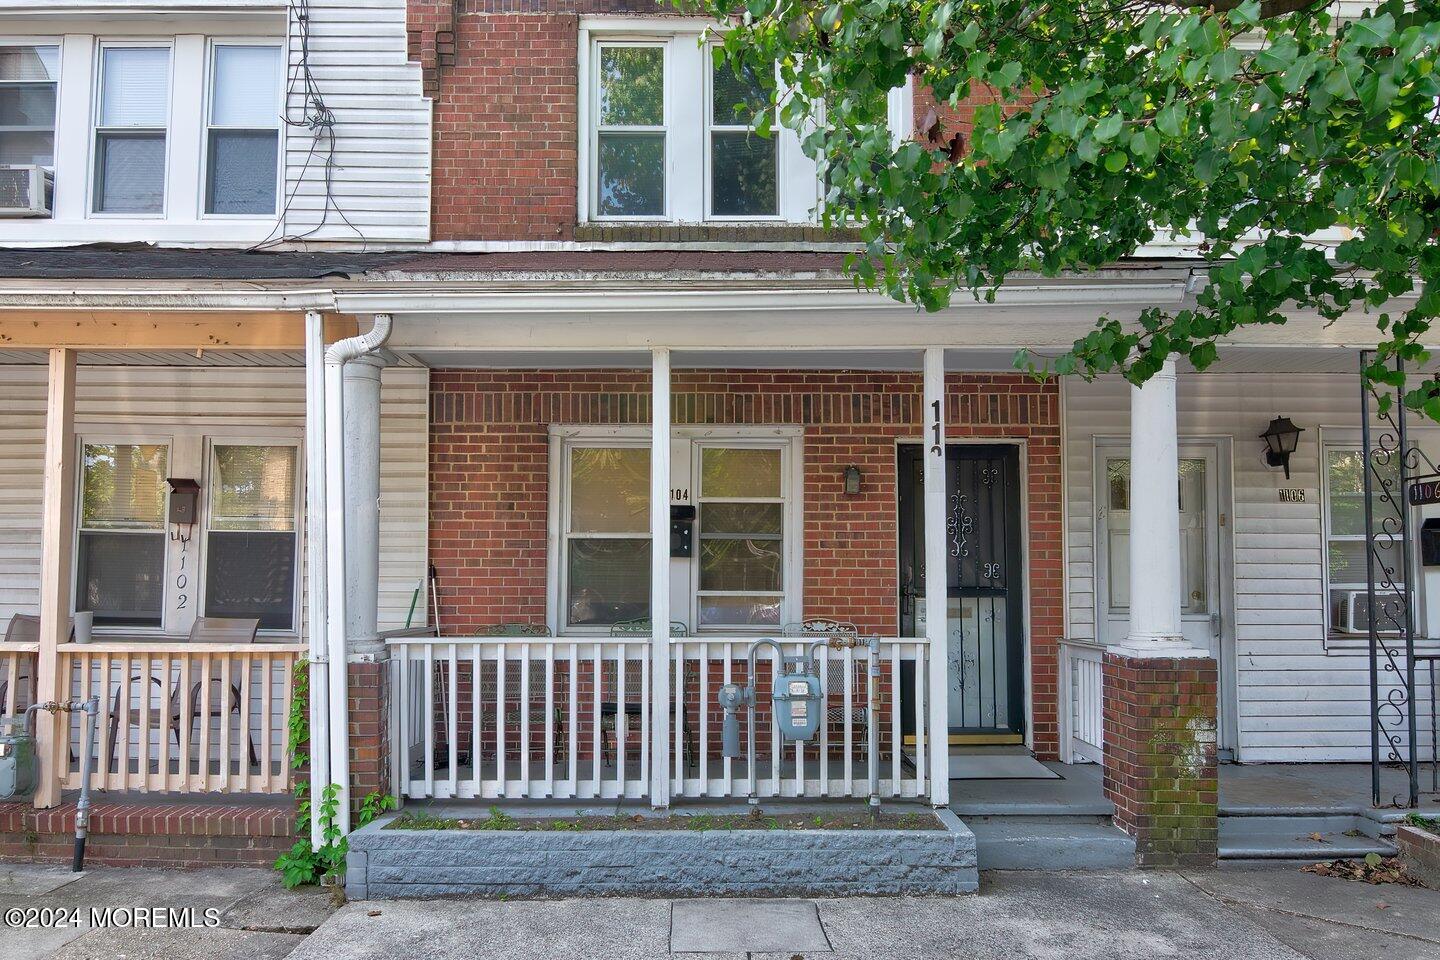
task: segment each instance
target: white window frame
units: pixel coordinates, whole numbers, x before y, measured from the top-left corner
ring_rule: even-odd
[[[0,37],[0,48],[21,47],[54,47],[56,51],[56,75],[53,81],[55,88],[55,116],[51,126],[52,144],[52,162],[44,168],[53,173],[58,160],[57,155],[59,147],[58,139],[61,119],[61,86],[63,79],[63,38],[57,37]],[[0,81],[0,87],[11,85],[6,82]],[[22,86],[22,82],[13,82]]]
[[[154,445],[166,447],[166,470],[175,477],[175,437],[167,431],[138,431],[121,428],[111,429],[103,425],[76,431],[75,444],[77,468],[74,472],[75,506],[71,545],[70,596],[70,609],[73,615],[78,606],[80,583],[79,557],[81,534],[84,529],[83,504],[85,474],[83,450],[90,445]],[[169,494],[167,489],[160,531],[142,531],[151,536],[159,534],[167,545],[163,551],[162,568],[163,589],[159,614],[160,626],[106,624],[93,626],[94,635],[116,634],[146,636],[166,636],[166,621],[170,606],[171,569],[168,524]]]
[[[672,129],[671,114],[673,63],[672,50],[673,38],[646,36],[615,36],[594,40],[588,81],[589,115],[594,118],[588,134],[589,153],[593,160],[589,174],[589,209],[597,222],[664,222],[671,219],[674,178],[673,152],[675,135]],[[664,138],[662,170],[662,213],[657,215],[603,215],[599,214],[600,196],[599,144],[601,133],[661,133]],[[600,77],[601,51],[606,48],[659,48],[662,53],[662,124],[658,126],[603,126],[600,121]]]
[[[210,507],[209,499],[213,445],[247,445],[292,446],[296,448],[295,531],[296,559],[294,569],[292,628],[288,630],[259,630],[258,636],[286,639],[302,637],[305,624],[304,594],[305,584],[304,549],[307,532],[304,522],[304,438],[300,428],[192,423],[164,423],[142,428],[96,420],[77,424],[75,449],[77,465],[86,444],[142,443],[166,445],[169,476],[194,478],[200,486],[200,506],[190,538],[198,559],[185,587],[178,587],[169,525],[167,492],[165,534],[167,539],[164,597],[160,627],[121,625],[95,626],[95,636],[127,635],[178,638],[186,637],[194,617],[204,616]],[[81,520],[79,506],[83,492],[83,469],[75,470],[76,515],[72,533],[72,557],[77,555]],[[72,612],[79,587],[78,564],[72,564],[70,592]],[[177,619],[175,602],[183,591],[187,596],[187,616]]]
[[[170,185],[174,131],[173,107],[175,80],[176,46],[173,37],[137,38],[126,37],[122,39],[97,38],[92,71],[90,155],[87,178],[87,216],[100,219],[143,220],[162,220],[168,218],[172,199]],[[161,180],[163,190],[160,211],[145,213],[100,210],[99,183],[100,136],[107,132],[144,131],[153,132],[159,128],[163,133],[165,146]],[[104,56],[106,50],[121,48],[162,48],[166,48],[169,71],[166,93],[166,119],[164,128],[144,127],[107,127],[102,125]]]
[[[719,425],[676,427],[671,432],[672,443],[688,443],[691,452],[683,464],[691,476],[688,484],[676,489],[674,478],[680,458],[672,458],[672,503],[697,503],[695,490],[698,479],[699,449],[704,445],[782,447],[782,492],[785,496],[783,590],[780,626],[802,620],[804,607],[804,428],[785,425]],[[650,446],[650,427],[641,425],[560,425],[550,427],[548,465],[548,550],[546,584],[548,621],[558,636],[609,636],[610,626],[568,626],[568,543],[570,491],[569,451],[576,447]],[[687,601],[682,605],[672,604],[672,612],[685,610],[693,634],[711,636],[764,636],[780,632],[771,625],[700,627],[698,617],[698,509],[693,556],[684,562],[690,567],[686,582]],[[642,539],[628,534],[620,534],[619,539]]]
[[[208,571],[210,525],[213,508],[213,488],[215,461],[214,450],[215,446],[268,446],[291,447],[295,450],[295,479],[293,492],[292,517],[295,555],[293,565],[291,624],[290,629],[261,629],[258,635],[283,637],[300,636],[304,613],[302,605],[304,583],[304,540],[303,517],[305,460],[302,440],[293,435],[237,434],[206,432],[202,442],[203,469],[200,476],[202,502],[197,524],[197,537],[201,537],[199,552],[196,617],[208,616]]]
[[[283,197],[286,141],[286,126],[282,121],[286,97],[286,45],[280,38],[211,36],[207,38],[205,56],[204,104],[201,125],[201,153],[198,182],[197,215],[199,219],[216,220],[266,221],[278,217]],[[268,213],[213,213],[208,211],[210,199],[210,153],[211,133],[216,130],[254,132],[269,128],[224,126],[215,124],[213,120],[216,49],[223,46],[266,47],[278,50],[280,58],[274,125],[277,147],[277,158],[275,174],[275,204]]]
[[[785,182],[782,165],[782,137],[777,108],[772,119],[772,133],[766,141],[773,147],[775,166],[775,213],[766,215],[745,215],[717,214],[714,210],[714,180],[713,135],[717,130],[722,133],[747,131],[756,136],[753,126],[734,123],[718,123],[714,115],[714,69],[713,52],[718,44],[708,43],[703,47],[705,70],[702,87],[704,92],[704,186],[705,216],[708,221],[749,223],[783,221],[782,212],[785,208]]]

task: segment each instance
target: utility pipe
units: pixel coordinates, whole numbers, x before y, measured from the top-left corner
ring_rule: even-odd
[[[325,365],[324,318],[318,310],[306,313],[305,345],[306,401],[306,570],[309,658],[309,730],[310,784],[322,786],[330,782],[330,751],[327,636],[326,524]],[[323,846],[319,803],[310,803],[310,831],[312,848]]]
[[[346,497],[345,484],[343,373],[345,364],[380,349],[388,341],[393,323],[389,314],[375,314],[372,328],[365,334],[335,342],[325,351],[325,482],[327,608],[326,629],[329,692],[330,782],[337,787],[337,808],[335,825],[342,837],[350,832],[350,798],[348,741],[348,681],[347,676],[345,524]],[[312,798],[312,805],[318,807],[321,799],[317,792]]]

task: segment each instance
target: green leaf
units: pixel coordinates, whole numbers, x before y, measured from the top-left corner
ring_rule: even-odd
[[[1123,117],[1117,113],[1111,113],[1099,119],[1096,123],[1094,130],[1094,137],[1098,143],[1110,143],[1121,131],[1124,121]]]
[[[1173,101],[1160,110],[1156,116],[1155,126],[1159,132],[1170,138],[1180,138],[1186,114],[1185,105],[1178,101]]]
[[[1368,49],[1388,44],[1395,29],[1395,20],[1389,12],[1374,16],[1368,16],[1352,22],[1344,34],[1345,41],[1361,49]]]
[[[1104,162],[1105,169],[1111,173],[1118,173],[1124,170],[1128,163],[1128,157],[1123,150],[1117,150],[1106,154]]]

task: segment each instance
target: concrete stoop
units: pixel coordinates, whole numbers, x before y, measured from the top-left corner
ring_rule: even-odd
[[[985,870],[1102,870],[1127,869],[1135,866],[1136,841],[1106,817],[1058,816],[1037,815],[1033,816],[1000,816],[967,818],[966,823],[976,836],[978,864]]]
[[[1343,858],[1361,858],[1371,853],[1394,856],[1395,818],[1388,818],[1385,811],[1352,812],[1328,810],[1242,808],[1221,811],[1219,822],[1219,859],[1227,861],[1313,861]]]
[[[979,885],[975,835],[953,813],[937,811],[943,830],[733,830],[497,831],[458,829],[386,829],[394,817],[383,818],[350,835],[345,891],[352,900],[455,895],[518,896],[817,896],[975,893]]]

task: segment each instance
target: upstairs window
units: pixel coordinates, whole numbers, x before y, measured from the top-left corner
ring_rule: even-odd
[[[611,43],[598,45],[596,89],[597,163],[596,209],[600,216],[633,218],[662,217],[666,214],[666,167],[667,155],[665,47],[657,44]]]
[[[52,168],[54,161],[54,134],[59,63],[59,47],[50,45],[0,46],[0,165],[21,165],[36,164]]]
[[[210,214],[253,215],[275,215],[280,139],[281,53],[279,46],[222,43],[213,46],[208,114],[206,189],[205,211]]]
[[[97,213],[136,214],[161,214],[164,210],[170,75],[170,48],[163,46],[106,46],[101,48],[95,155],[94,208]]]
[[[775,87],[774,76],[760,76],[747,66],[738,74],[727,64],[712,65],[709,101],[709,209],[713,218],[772,218],[778,214],[778,137],[762,137],[752,129],[754,117],[771,101]]]

